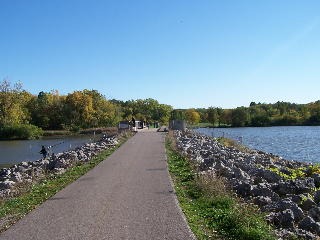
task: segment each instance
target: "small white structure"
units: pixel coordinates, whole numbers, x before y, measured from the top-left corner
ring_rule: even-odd
[[[118,125],[118,129],[121,131],[122,130],[129,130],[131,129],[133,131],[137,131],[137,129],[142,129],[146,127],[144,122],[142,121],[120,121]]]
[[[138,129],[142,129],[146,126],[145,125],[143,121],[135,121],[135,126],[133,127],[136,127]]]

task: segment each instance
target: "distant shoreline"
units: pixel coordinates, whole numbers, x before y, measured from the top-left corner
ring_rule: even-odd
[[[258,126],[249,125],[247,126],[213,126],[212,124],[202,123],[204,124],[195,125],[191,125],[189,128],[193,129],[198,128],[248,128],[250,127],[255,128],[259,128],[276,127],[307,127],[316,126],[320,126],[320,125],[315,124],[313,125],[309,124],[311,125],[276,125]]]
[[[76,132],[75,131],[65,130],[43,130],[43,134],[42,135],[39,139],[48,138],[54,138],[56,137],[61,138],[59,137],[75,136],[99,134],[113,135],[117,134],[118,130],[116,127],[102,127],[100,128],[93,128],[83,129]],[[9,138],[0,138],[0,141],[8,141],[25,140],[29,140],[31,139],[17,138],[13,138],[15,139]]]

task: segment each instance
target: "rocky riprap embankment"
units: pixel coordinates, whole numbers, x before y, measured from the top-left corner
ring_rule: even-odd
[[[93,143],[89,143],[75,149],[61,153],[55,154],[50,156],[45,159],[41,159],[36,161],[28,162],[22,162],[11,167],[7,168],[0,169],[0,199],[11,196],[15,194],[17,190],[16,186],[20,184],[30,183],[44,176],[49,173],[61,174],[65,172],[68,168],[72,166],[78,162],[86,162],[90,161],[92,157],[97,155],[100,152],[107,149],[112,147],[118,144],[118,140],[116,136],[111,137],[103,137],[98,141]]]
[[[236,193],[244,199],[254,203],[259,206],[262,211],[267,213],[266,219],[277,228],[276,232],[280,238],[285,238],[295,235],[305,239],[316,239],[320,234],[320,176],[318,167],[295,161],[291,161],[283,159],[274,155],[255,150],[251,150],[247,152],[243,152],[233,147],[227,147],[219,143],[216,139],[190,131],[183,132],[179,131],[174,132],[178,149],[185,155],[199,164],[199,169],[204,172],[211,172],[217,175],[224,177]]]

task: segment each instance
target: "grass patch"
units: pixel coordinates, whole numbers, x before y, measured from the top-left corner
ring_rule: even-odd
[[[114,147],[101,152],[97,156],[92,158],[91,161],[84,163],[80,162],[70,168],[64,173],[60,175],[49,174],[43,179],[38,182],[28,186],[22,186],[20,190],[21,194],[16,197],[7,199],[0,202],[0,232],[3,232],[5,230],[18,220],[31,211],[46,200],[53,196],[58,192],[96,166],[102,161],[104,160],[123,144],[126,140],[130,138],[130,135],[125,135],[120,139],[120,143]]]
[[[217,140],[219,143],[227,147],[233,147],[243,152],[251,153],[252,151],[252,150],[241,144],[234,140],[228,138],[222,137],[218,137]]]
[[[191,128],[202,128],[213,127],[213,124],[211,123],[204,123],[200,122],[202,123],[192,124],[188,124],[188,127]]]
[[[169,134],[166,140],[166,149],[168,157],[168,162],[169,170],[175,186],[175,190],[181,207],[188,221],[190,227],[198,239],[232,239],[255,240],[267,240],[276,239],[272,232],[272,228],[267,224],[262,215],[255,206],[243,202],[227,189],[223,179],[209,174],[202,175],[198,174],[196,169],[189,160],[179,154],[175,149],[173,137]]]
[[[7,163],[5,164],[0,164],[0,169],[5,168],[9,168],[16,164],[17,163]]]

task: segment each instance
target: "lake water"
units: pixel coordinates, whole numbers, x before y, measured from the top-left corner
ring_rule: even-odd
[[[320,126],[292,126],[288,127],[264,127],[232,128],[199,128],[195,131],[211,136],[216,137],[224,136],[241,142],[248,147],[251,148],[260,150],[278,155],[286,159],[301,161],[305,162],[320,163]]]
[[[93,141],[95,136],[95,140],[99,138],[99,136],[87,135],[82,136],[67,136],[63,138],[48,138],[37,140],[24,140],[4,141],[0,141],[0,165],[7,164],[16,163],[24,161],[33,161],[41,159],[42,155],[38,153],[41,149],[42,144],[47,147],[50,146],[54,146],[49,149],[49,153],[57,153],[76,148],[77,147]]]

